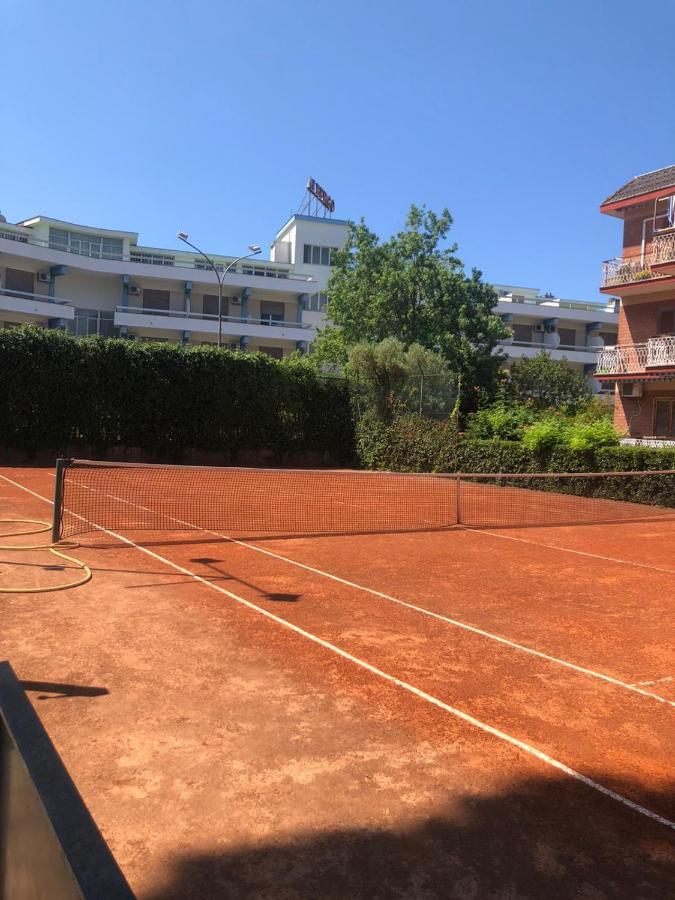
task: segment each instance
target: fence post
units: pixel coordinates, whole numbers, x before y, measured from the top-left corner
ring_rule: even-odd
[[[68,460],[59,457],[56,462],[54,504],[52,530],[52,543],[58,543],[61,538],[62,512],[63,500],[63,489],[64,473]]]
[[[461,489],[461,478],[460,474],[456,474],[456,524],[458,525],[462,524],[461,521],[461,497],[460,493]]]

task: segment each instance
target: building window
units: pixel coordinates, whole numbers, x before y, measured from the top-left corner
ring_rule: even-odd
[[[602,338],[605,347],[616,346],[618,337],[616,333],[603,332],[599,332],[599,337]]]
[[[8,291],[15,291],[23,293],[34,293],[34,273],[17,269],[7,268],[5,276],[5,286]]]
[[[510,326],[513,332],[513,340],[517,343],[532,343],[532,326],[528,324],[518,323],[512,323]]]
[[[163,311],[168,311],[170,308],[170,291],[151,289],[143,289],[143,308],[148,310]]]
[[[283,349],[280,347],[258,346],[258,352],[265,354],[275,359],[279,359],[279,360],[283,358]]]
[[[157,265],[175,265],[175,257],[147,251],[132,251],[130,254],[130,261],[137,263]]]
[[[327,307],[328,298],[326,293],[315,293],[308,296],[307,311],[321,312],[325,312]]]
[[[665,399],[667,400],[654,400],[654,436],[659,437],[675,437],[675,400]]]
[[[304,264],[331,266],[333,263],[333,254],[337,248],[313,245],[308,244],[304,244],[303,257]]]
[[[664,335],[670,335],[675,334],[675,310],[663,310],[659,312],[657,327],[657,333],[659,336]]]
[[[123,253],[123,239],[105,237],[50,227],[49,232],[49,244],[50,248],[96,258],[111,259],[122,259]]]
[[[203,295],[203,314],[214,316],[218,316],[218,295]],[[223,297],[221,304],[221,316],[229,316],[229,297]]]
[[[265,324],[278,324],[283,323],[285,311],[283,302],[261,301],[260,308],[260,319]]]
[[[77,308],[75,310],[75,318],[67,323],[67,330],[76,337],[84,337],[92,335],[101,335],[105,337],[112,337],[117,335],[117,330],[114,325],[114,315],[113,311]]]
[[[558,328],[558,332],[560,340],[560,344],[569,347],[575,346],[576,335],[576,331],[574,329],[566,328]]]

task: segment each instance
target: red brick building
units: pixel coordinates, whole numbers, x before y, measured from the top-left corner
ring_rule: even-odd
[[[634,441],[658,445],[671,443],[675,447],[675,165],[635,177],[608,197],[600,206],[601,213],[624,219],[622,256],[606,261],[603,265],[602,292],[621,298],[617,346],[600,351],[596,376],[600,381],[616,383],[615,424]]]

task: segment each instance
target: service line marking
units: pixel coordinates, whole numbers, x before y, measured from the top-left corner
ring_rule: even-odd
[[[436,707],[479,730],[492,736],[572,778],[604,796],[661,825],[675,831],[675,822],[635,802],[585,775],[526,742],[478,719],[472,715],[449,704],[410,683],[395,676],[350,653],[342,648],[292,623],[171,560],[121,535],[100,526],[71,511],[70,513],[99,531],[161,562],[256,613],[314,643],[391,684]],[[11,483],[38,498],[53,505],[53,502],[5,476],[0,476]]]

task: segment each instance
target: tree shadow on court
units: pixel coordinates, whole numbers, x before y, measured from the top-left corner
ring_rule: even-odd
[[[143,894],[144,900],[207,900],[264,898],[268,900],[328,900],[404,898],[412,900],[438,898],[563,898],[663,898],[670,895],[675,879],[675,849],[672,830],[570,779],[541,778],[522,781],[490,796],[463,795],[442,811],[403,828],[324,831],[275,840],[273,834],[265,841],[236,849],[178,856],[166,876],[165,887]],[[675,802],[675,782],[666,795],[639,798],[650,809],[665,810]],[[636,786],[624,783],[613,788],[628,797],[636,795]],[[223,814],[223,838],[227,832],[227,810]]]

